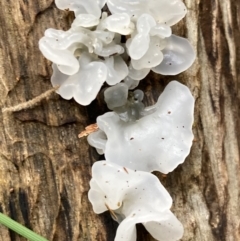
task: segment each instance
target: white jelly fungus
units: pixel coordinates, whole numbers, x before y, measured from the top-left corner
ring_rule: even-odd
[[[124,83],[119,83],[114,86],[107,88],[104,93],[104,97],[105,101],[107,104],[108,108],[112,110],[116,113],[117,113],[120,118],[121,119],[125,121],[133,121],[138,120],[141,116],[141,114],[144,110],[144,105],[142,102],[144,95],[144,93],[140,90],[129,91],[129,87],[128,84]]]
[[[68,99],[72,97],[81,105],[88,105],[95,99],[103,83],[105,82],[110,85],[114,85],[122,81],[129,82],[129,89],[136,87],[141,79],[146,77],[150,70],[165,75],[177,75],[191,66],[195,58],[195,54],[191,45],[188,40],[172,35],[171,27],[185,16],[186,12],[186,8],[184,4],[181,0],[138,0],[134,1],[122,0],[56,0],[56,5],[59,9],[74,11],[76,17],[72,24],[70,29],[66,31],[51,29],[47,29],[44,35],[39,42],[39,47],[44,56],[55,64],[53,76],[58,76],[59,79],[65,79],[64,83],[60,81],[52,79],[52,83],[56,81],[61,88],[57,91],[63,98]],[[80,66],[81,58],[88,53],[89,57],[93,63],[91,67],[92,72],[90,83],[81,81],[69,81],[80,75],[85,66]],[[107,68],[107,78],[99,80],[99,75],[104,76],[98,71],[100,65],[103,69],[104,64]],[[106,5],[110,9],[110,14],[101,10]],[[76,89],[73,94],[69,89]],[[67,84],[68,90],[65,89]],[[85,96],[89,94],[89,98]]]
[[[90,145],[94,146],[99,154],[105,154],[106,161],[97,161],[93,166],[88,197],[96,214],[109,210],[112,217],[120,224],[114,241],[136,241],[136,223],[142,223],[146,229],[157,241],[177,241],[183,236],[183,226],[170,210],[172,203],[171,197],[156,177],[149,172],[155,170],[165,173],[173,171],[189,154],[193,138],[192,132],[194,99],[187,87],[175,81],[169,83],[154,106],[145,107],[143,103],[144,93],[140,90],[132,90],[138,86],[140,80],[144,79],[151,70],[161,75],[176,75],[188,69],[192,64],[195,58],[194,50],[188,40],[172,34],[171,26],[181,20],[186,14],[186,5],[180,0],[55,0],[56,5],[59,9],[73,11],[76,17],[68,31],[47,29],[39,42],[39,47],[44,56],[52,62],[53,74],[50,80],[53,86],[60,86],[56,91],[64,100],[74,98],[76,102],[82,105],[89,105],[96,97],[104,83],[111,86],[104,91],[104,98],[107,105],[112,111],[98,117],[97,122],[99,129],[88,136],[88,141]]]
[[[105,161],[97,161],[92,168],[92,178],[90,182],[91,189],[88,194],[90,202],[92,203],[94,212],[98,214],[109,210],[111,215],[119,224],[116,236],[115,241],[136,241],[136,229],[135,225],[138,223],[142,223],[148,231],[156,240],[175,241],[180,239],[183,234],[183,229],[182,225],[170,210],[172,203],[171,197],[156,177],[152,174],[146,172],[136,171]]]
[[[55,0],[56,6],[60,9],[65,10],[69,10],[74,11],[76,17],[77,16],[82,13],[87,14],[91,14],[99,18],[101,14],[101,10],[105,4],[106,2],[106,0],[86,0],[88,1],[82,0]]]
[[[154,18],[156,22],[161,23],[163,23],[169,26],[171,26],[175,24],[179,21],[185,16],[187,12],[186,7],[182,1],[183,0],[136,0],[132,1],[126,0],[107,0],[107,5],[112,14],[115,13],[126,13],[134,18],[138,18],[141,14],[145,14],[146,13],[150,15]]]
[[[109,112],[97,118],[97,123],[101,131],[105,133],[106,139],[95,139],[97,134],[90,134],[88,137],[89,144],[94,146],[94,143],[101,143],[105,145],[103,149],[107,160],[132,169],[140,170],[150,172],[156,170],[165,173],[173,171],[179,164],[183,163],[191,148],[193,137],[192,129],[194,105],[194,99],[189,89],[185,86],[176,81],[173,81],[168,84],[155,105],[147,108],[142,113],[142,117],[136,121],[123,121],[118,114],[114,112]]]
[[[74,98],[76,102],[82,105],[88,105],[94,100],[100,89],[105,81],[110,85],[116,84],[117,83],[128,74],[128,69],[125,63],[120,56],[106,58],[105,61],[98,59],[99,58],[94,59],[87,52],[83,52],[78,60],[79,64],[79,69],[77,73],[73,75],[67,75],[60,72],[56,64],[53,64],[53,74],[51,78],[52,85],[56,86],[60,85],[60,88],[56,91],[65,99],[69,99]]]
[[[175,35],[171,35],[170,37],[165,39],[166,43],[165,47],[162,51],[163,55],[163,59],[161,63],[157,66],[151,69],[156,73],[158,73],[164,75],[176,75],[188,69],[193,63],[196,57],[193,48],[187,39],[179,37]]]

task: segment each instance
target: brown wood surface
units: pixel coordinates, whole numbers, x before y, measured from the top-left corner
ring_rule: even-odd
[[[197,58],[193,66],[186,72],[178,76],[168,77],[152,74],[142,81],[140,87],[145,93],[145,104],[153,104],[163,89],[170,80],[176,79],[185,84],[190,88],[196,99],[194,131],[195,138],[191,152],[185,163],[166,176],[156,173],[173,197],[174,203],[172,210],[182,222],[185,228],[184,241],[240,241],[240,170],[239,166],[240,104],[239,80],[240,64],[240,0],[185,0],[188,10],[187,17],[174,27],[174,32],[189,39],[197,52]],[[95,122],[97,116],[108,110],[100,97],[88,107],[82,107],[73,101],[65,101],[54,93],[31,108],[11,113],[0,113],[0,211],[44,236],[49,240],[60,241],[113,241],[117,226],[108,213],[100,215],[94,214],[87,197],[91,175],[91,165],[100,158],[94,149],[88,146],[85,137],[79,140],[77,136],[86,126]],[[10,107],[28,101],[50,89],[51,64],[43,57],[38,49],[38,41],[46,28],[68,29],[74,14],[58,10],[55,6],[53,0],[0,0],[0,108]],[[0,225],[0,241],[26,240]],[[138,241],[153,241],[148,233],[139,224],[138,229]]]

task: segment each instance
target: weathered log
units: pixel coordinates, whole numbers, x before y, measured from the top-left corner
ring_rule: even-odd
[[[93,148],[89,147],[85,138],[78,139],[77,134],[90,124],[95,123],[97,116],[108,110],[100,96],[89,107],[83,107],[72,101],[65,101],[54,92],[34,103],[17,111],[4,112],[4,108],[10,107],[31,100],[52,88],[49,80],[52,72],[51,63],[44,58],[38,49],[38,41],[48,27],[67,30],[73,18],[73,13],[58,10],[55,6],[53,0],[1,0],[0,5],[0,103],[1,107],[0,118],[1,131],[0,136],[0,210],[14,219],[50,240],[59,241],[99,241],[114,240],[117,225],[107,213],[100,215],[94,214],[87,197],[91,175],[91,165],[100,158]],[[197,52],[197,59],[190,69],[178,76],[168,77],[152,74],[140,83],[140,87],[146,94],[145,100],[146,105],[153,104],[163,89],[170,80],[176,79],[185,84],[190,88],[196,100],[194,131],[195,137],[191,153],[187,160],[174,171],[166,176],[156,173],[173,198],[174,204],[172,209],[186,229],[182,241],[240,241],[240,186],[239,147],[240,123],[239,119],[240,105],[239,80],[240,62],[240,0],[185,0],[188,10],[187,16],[174,28],[174,32],[189,39]],[[13,240],[19,241],[24,239],[0,225],[0,240],[6,241]],[[138,241],[153,240],[140,224],[138,230]]]

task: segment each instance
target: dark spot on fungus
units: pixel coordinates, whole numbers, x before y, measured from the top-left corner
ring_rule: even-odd
[[[133,140],[135,138],[131,137],[130,140]]]
[[[168,111],[168,114],[171,114],[171,111]]]
[[[124,171],[128,174],[128,172],[126,168],[124,167],[123,166]]]

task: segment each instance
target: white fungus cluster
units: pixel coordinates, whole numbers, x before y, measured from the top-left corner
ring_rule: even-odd
[[[91,188],[88,195],[95,213],[101,213],[108,210],[113,218],[120,224],[114,241],[136,241],[136,223],[142,223],[148,231],[158,241],[177,241],[183,236],[183,226],[170,210],[172,203],[171,197],[156,177],[150,172],[159,171],[166,174],[174,170],[179,164],[183,163],[190,151],[193,138],[192,127],[193,121],[194,99],[189,89],[176,81],[170,82],[161,95],[155,105],[147,107],[143,104],[144,93],[140,90],[134,90],[142,79],[146,77],[150,70],[163,75],[176,75],[189,68],[195,59],[195,54],[188,40],[172,34],[171,26],[175,24],[184,17],[187,11],[182,0],[55,0],[58,9],[74,11],[76,17],[72,24],[70,29],[66,31],[51,29],[46,30],[44,36],[39,42],[39,47],[45,57],[53,62],[53,74],[51,80],[53,86],[60,86],[57,92],[65,99],[74,98],[80,105],[88,105],[93,101],[104,83],[111,86],[105,90],[104,95],[105,102],[111,111],[97,118],[98,130],[88,136],[88,143],[97,149],[97,153],[105,155],[105,161],[99,161],[94,164],[92,170]]]
[[[155,171],[159,171],[166,174],[174,170],[179,164],[183,162],[190,151],[193,138],[192,127],[193,121],[194,99],[188,88],[176,81],[171,81],[160,96],[156,104],[152,106],[142,109],[140,113],[137,105],[132,112],[138,113],[139,119],[135,121],[130,118],[123,118],[115,111],[106,113],[97,118],[97,122],[99,130],[89,135],[88,140],[89,144],[95,147],[99,152],[105,154],[106,160],[132,169],[150,172]],[[106,103],[111,103],[111,98]]]
[[[56,4],[58,8],[74,11],[76,17],[72,24],[70,29],[66,31],[51,29],[46,29],[44,37],[39,40],[39,47],[44,56],[53,62],[53,74],[51,81],[53,86],[61,85],[57,92],[65,99],[69,99],[74,98],[80,105],[88,105],[94,100],[104,82],[110,85],[114,85],[124,80],[128,82],[132,82],[134,87],[138,84],[138,81],[146,77],[150,70],[163,75],[175,75],[185,70],[191,66],[196,55],[187,39],[172,35],[171,26],[176,23],[184,17],[186,13],[186,8],[184,4],[181,0],[137,0],[133,1],[125,0],[56,0]],[[110,13],[101,11],[104,6],[108,7]]]
[[[89,135],[88,140],[89,144],[95,147],[100,154],[105,154],[106,161],[101,161],[94,163],[92,171],[92,179],[90,183],[89,199],[93,206],[94,212],[99,213],[109,210],[113,218],[120,224],[114,241],[136,241],[136,231],[135,224],[142,223],[149,232],[156,240],[163,241],[175,241],[180,239],[183,234],[183,228],[181,224],[170,210],[172,203],[172,199],[156,177],[149,172],[155,171],[159,171],[166,174],[174,170],[179,164],[184,162],[185,158],[189,154],[193,138],[192,127],[193,121],[194,99],[188,88],[176,81],[171,81],[160,96],[156,104],[152,106],[144,108],[144,106],[139,107],[143,98],[143,92],[136,90],[128,96],[127,87],[124,83],[111,87],[105,91],[105,100],[108,106],[114,112],[109,112],[97,118],[97,123],[99,130]]]
[[[166,190],[155,176],[149,173],[140,171],[134,171],[112,163],[104,161],[98,161],[93,165],[92,170],[93,178],[90,183],[91,188],[89,192],[89,198],[93,205],[94,213],[101,213],[109,210],[112,216],[119,224],[116,236],[114,241],[131,241],[136,240],[136,229],[135,225],[138,223],[142,223],[149,232],[155,239],[165,241],[171,241],[181,239],[183,232],[183,226],[173,214],[170,210],[172,203],[172,199]]]

